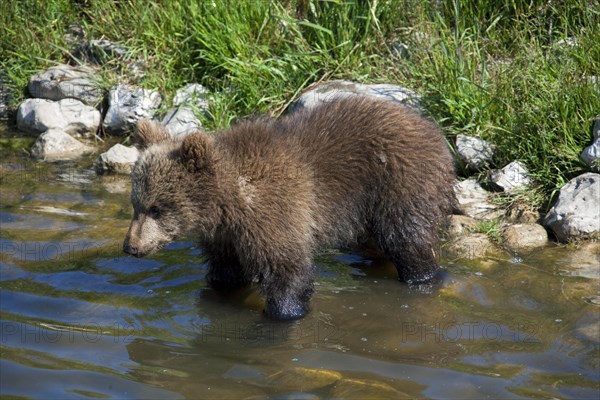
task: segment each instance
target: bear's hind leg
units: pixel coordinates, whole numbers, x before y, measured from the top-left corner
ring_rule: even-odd
[[[389,219],[375,234],[375,238],[381,249],[389,260],[395,265],[398,273],[399,280],[412,284],[417,284],[427,282],[434,278],[439,268],[437,261],[437,247],[438,243],[437,234],[437,228],[430,226],[412,223],[406,221],[402,222],[396,222],[397,226],[390,226]]]

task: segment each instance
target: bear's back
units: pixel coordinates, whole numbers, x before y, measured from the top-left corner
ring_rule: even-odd
[[[383,197],[396,198],[403,202],[427,203],[435,196],[448,199],[436,203],[445,208],[451,197],[450,189],[454,178],[452,157],[442,135],[435,125],[409,109],[389,102],[360,97],[335,101],[312,109],[299,111],[277,120],[263,120],[245,121],[217,137],[218,146],[232,164],[242,180],[253,183],[256,193],[255,200],[263,199],[264,210],[285,207],[285,203],[298,205],[314,204],[318,234],[326,242],[351,241],[363,233],[355,231],[357,226],[365,226]],[[445,210],[431,210],[434,214]],[[258,210],[260,206],[255,201],[254,206]]]

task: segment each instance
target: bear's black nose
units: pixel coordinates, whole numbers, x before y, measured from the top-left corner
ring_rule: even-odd
[[[137,255],[138,253],[138,248],[133,246],[128,245],[130,244],[125,244],[123,249],[125,253],[132,255]]]

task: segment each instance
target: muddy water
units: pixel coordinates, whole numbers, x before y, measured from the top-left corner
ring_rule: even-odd
[[[411,289],[397,282],[391,265],[356,254],[331,250],[316,258],[317,285],[310,316],[294,323],[276,323],[263,319],[261,299],[251,289],[223,299],[205,285],[206,264],[201,250],[191,242],[178,241],[151,258],[140,260],[124,257],[120,249],[129,221],[128,182],[113,178],[98,179],[89,169],[90,159],[80,165],[33,164],[25,159],[8,157],[0,165],[0,296],[1,394],[37,398],[302,398],[521,398],[526,397],[597,398],[600,384],[600,291],[597,254],[558,247],[496,259],[476,260],[443,258],[442,282],[430,292]]]

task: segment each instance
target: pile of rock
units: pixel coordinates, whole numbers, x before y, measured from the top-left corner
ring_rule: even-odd
[[[97,77],[99,72],[92,67],[84,66],[56,65],[31,77],[28,88],[31,98],[26,99],[18,108],[16,122],[19,130],[38,137],[30,152],[36,158],[49,161],[70,160],[94,151],[94,140],[100,130],[111,135],[123,136],[131,132],[137,121],[143,118],[156,118],[162,101],[161,95],[156,91],[128,85],[118,84],[106,93]],[[163,122],[174,136],[183,135],[202,128],[201,123],[197,115],[201,112],[208,112],[207,90],[199,84],[190,84],[177,91],[174,101],[175,108],[171,109],[164,118]],[[129,171],[136,153],[131,149],[117,149],[103,154],[98,160],[96,170],[100,173]],[[115,168],[116,163],[123,161],[125,153],[127,163]],[[106,111],[103,116],[101,111],[107,104]]]
[[[501,221],[499,234],[505,247],[516,253],[547,245],[548,240],[547,228],[561,243],[600,237],[600,174],[587,173],[571,180],[562,188],[558,199],[546,216],[541,216],[532,211],[527,211],[514,215],[507,215],[504,209],[492,201],[495,192],[513,193],[526,190],[531,181],[530,175],[525,165],[518,161],[513,161],[500,169],[492,170],[483,182],[473,177],[457,183],[455,187],[459,208],[463,215],[451,216],[450,235],[454,238],[449,247],[452,252],[470,257],[481,257],[498,249],[486,235],[474,232],[481,221],[490,220]],[[482,171],[493,165],[494,146],[480,138],[458,135],[456,142],[458,162],[469,171]],[[600,145],[598,141],[598,131],[600,127],[597,121],[595,127],[596,142],[586,149],[587,154],[595,154],[590,166],[598,162],[598,155],[592,147]]]
[[[104,119],[103,127],[107,133],[119,135],[132,130],[136,122],[143,118],[153,118],[161,101],[159,92],[119,85],[110,91],[109,98],[109,108]],[[202,85],[191,83],[177,90],[173,100],[174,107],[168,111],[162,121],[170,134],[174,137],[183,136],[203,128],[198,116],[201,113],[207,113],[209,104],[207,97],[208,92]],[[138,156],[138,149],[117,144],[104,153],[100,155],[94,164],[94,168],[98,174],[122,173],[129,174]]]

